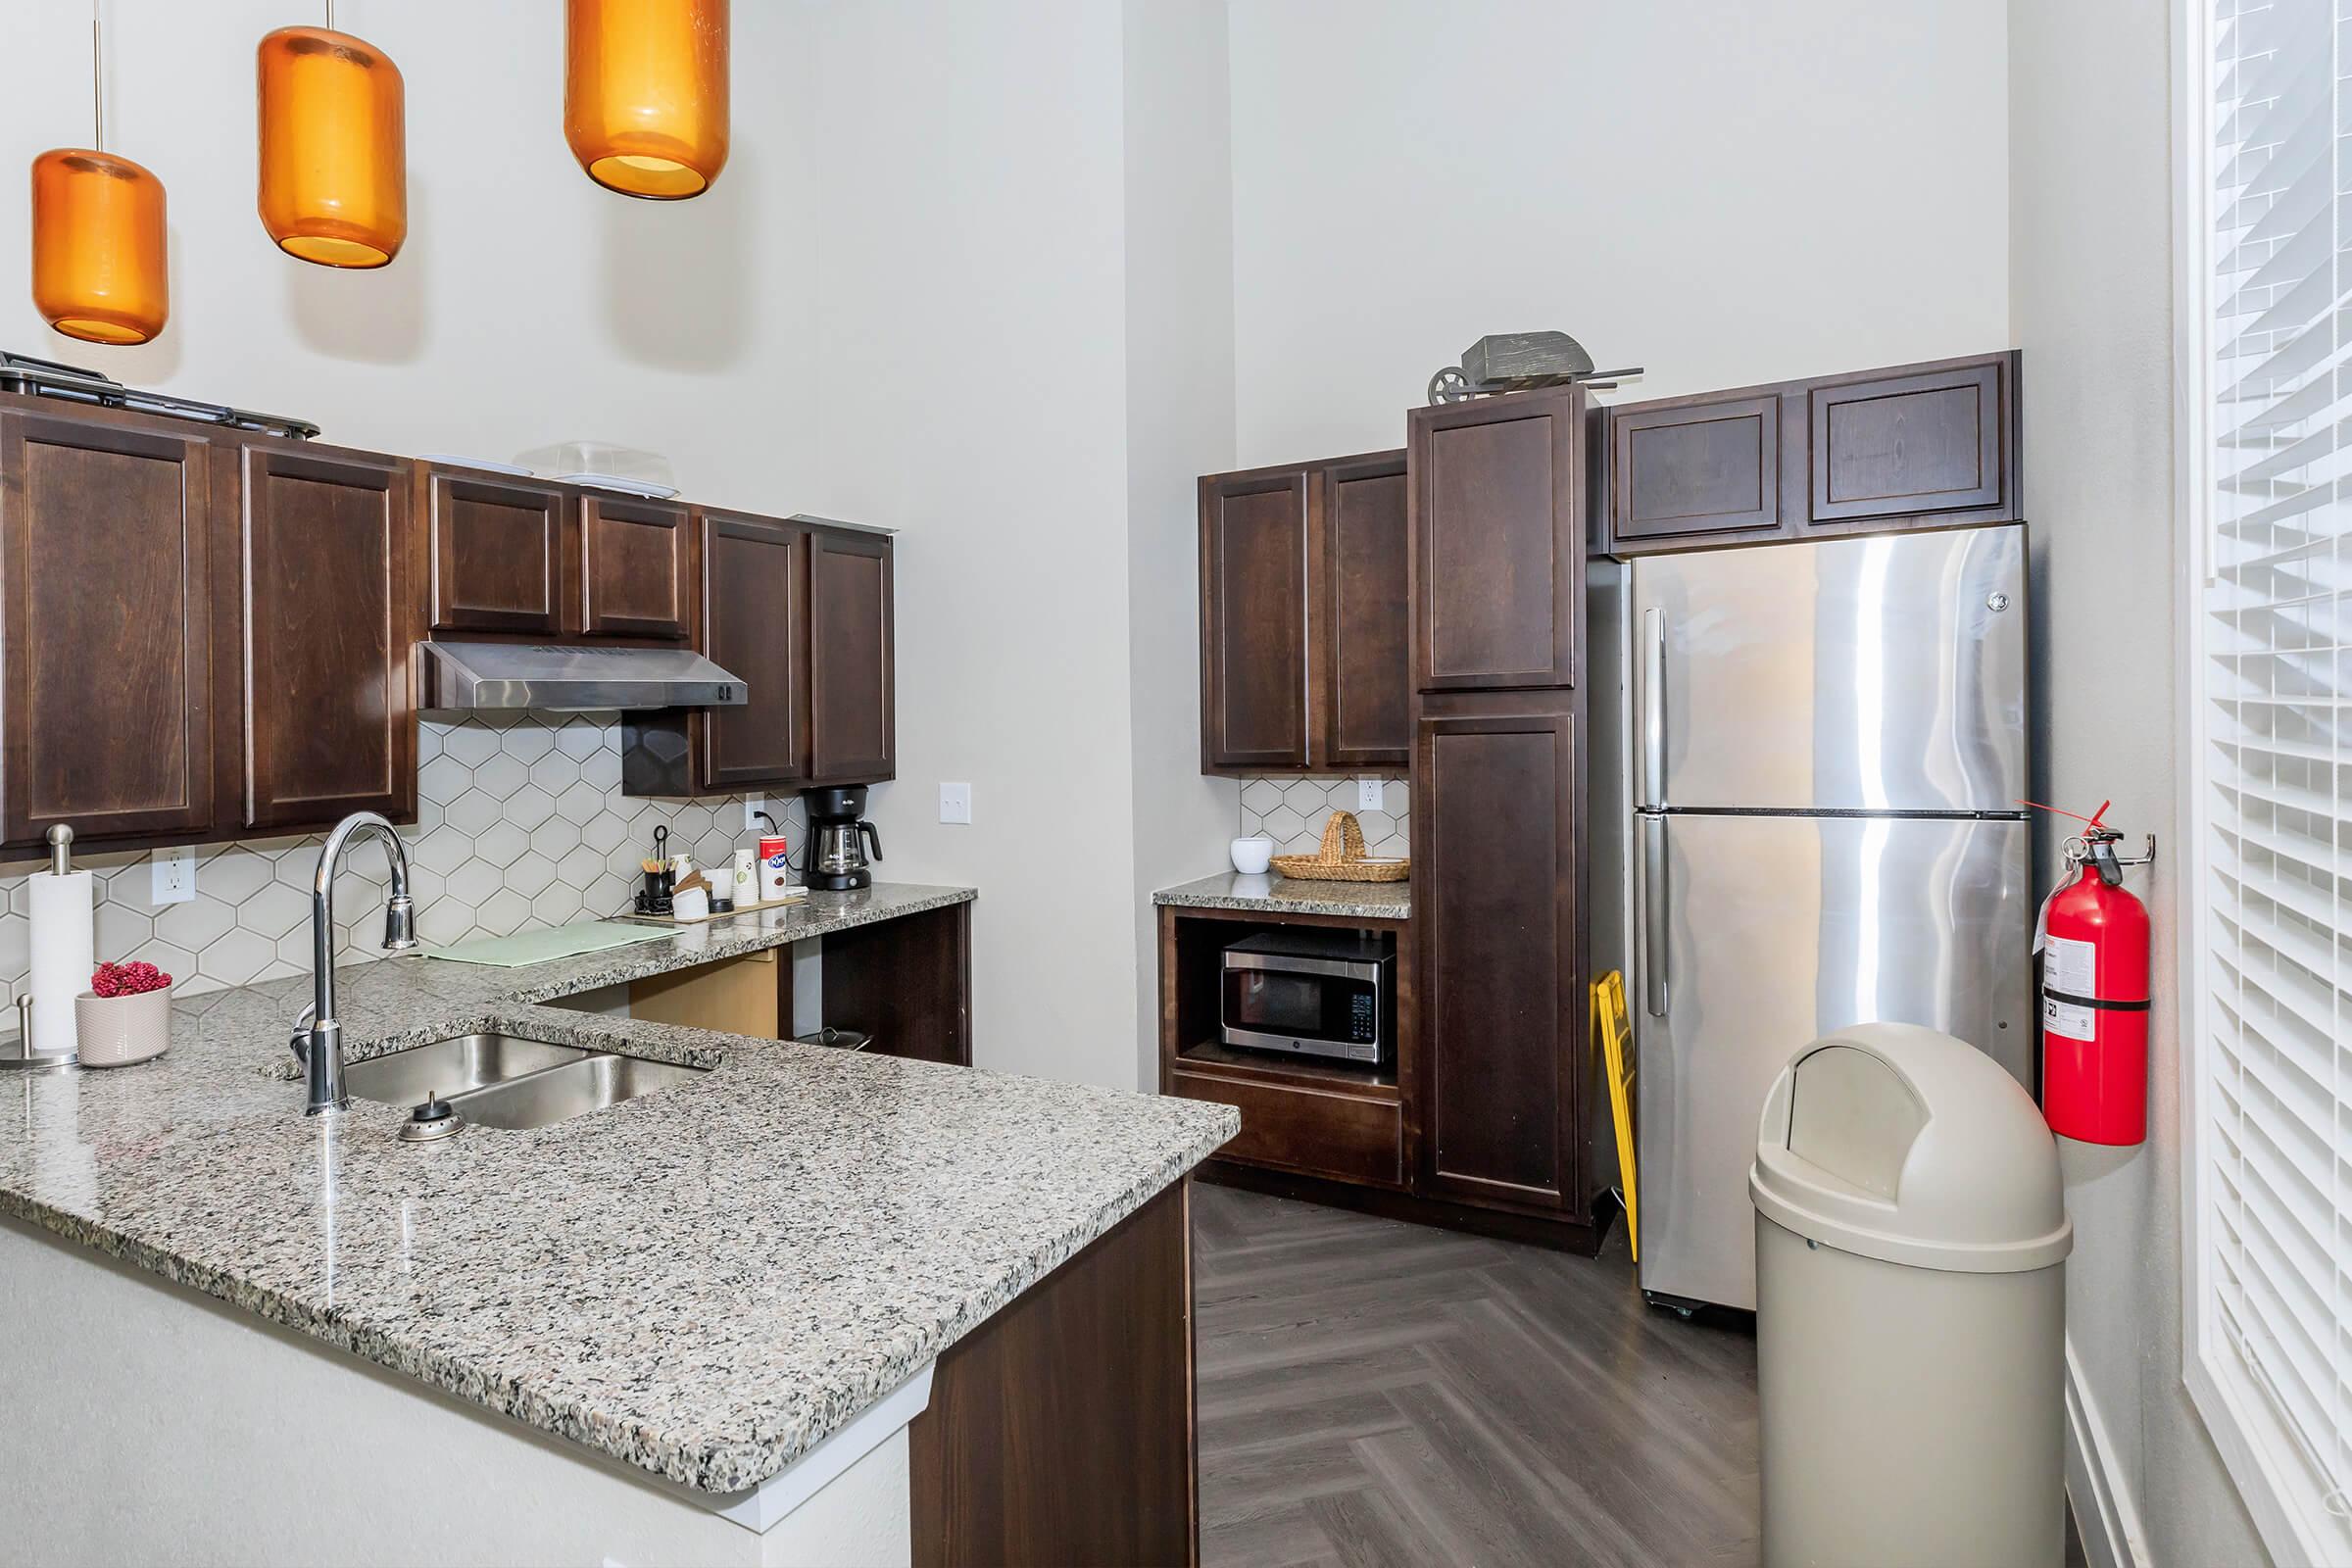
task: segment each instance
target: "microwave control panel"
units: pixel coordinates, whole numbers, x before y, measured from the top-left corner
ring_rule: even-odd
[[[1353,1043],[1372,1043],[1378,1039],[1377,998],[1369,990],[1356,992],[1350,999],[1349,1038]]]

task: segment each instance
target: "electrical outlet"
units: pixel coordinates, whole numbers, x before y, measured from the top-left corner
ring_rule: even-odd
[[[1359,776],[1357,780],[1357,797],[1356,811],[1381,811],[1385,809],[1384,782],[1379,776]]]
[[[940,787],[939,820],[943,823],[970,824],[972,820],[971,786],[965,782],[943,782]]]
[[[196,892],[197,863],[195,851],[191,846],[154,851],[151,856],[151,904],[158,906],[192,901]]]
[[[743,827],[747,832],[759,832],[763,830],[764,825],[759,820],[759,813],[767,810],[767,804],[763,796],[751,796],[745,798],[744,805]]]

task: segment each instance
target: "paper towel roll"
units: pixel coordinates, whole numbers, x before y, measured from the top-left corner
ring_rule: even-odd
[[[63,875],[40,871],[30,876],[30,970],[27,984],[34,999],[32,1022],[35,1048],[44,1054],[75,1050],[75,997],[89,990],[94,966],[94,874],[85,870]]]

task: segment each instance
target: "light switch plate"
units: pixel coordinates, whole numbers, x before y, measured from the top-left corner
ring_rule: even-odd
[[[159,906],[192,901],[196,892],[197,862],[193,847],[178,847],[154,851],[151,856],[151,904]]]
[[[969,824],[972,820],[971,788],[969,782],[943,782],[940,787],[940,801],[939,819],[942,823]]]
[[[1381,811],[1385,809],[1384,780],[1377,776],[1358,776],[1356,811]]]

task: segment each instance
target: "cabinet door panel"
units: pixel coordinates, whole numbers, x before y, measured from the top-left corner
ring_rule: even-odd
[[[586,634],[684,640],[688,637],[692,596],[691,531],[685,507],[586,494],[580,497],[584,595],[582,628]]]
[[[556,637],[564,634],[565,567],[576,572],[577,561],[566,562],[570,541],[565,529],[569,499],[560,487],[428,468],[426,472],[433,628],[440,630],[487,630]]]
[[[1926,372],[1814,388],[1810,395],[1812,521],[1825,522],[2001,507],[2007,499],[2002,448],[2008,426],[2004,359]]]
[[[816,530],[809,535],[810,721],[810,782],[815,783],[870,782],[895,777],[894,634],[892,542],[885,536]]]
[[[1307,477],[1303,469],[1265,474],[1211,476],[1200,481],[1203,763],[1206,770],[1303,767],[1308,763],[1308,731],[1306,632]]]
[[[1782,460],[1778,396],[1769,395],[1665,409],[1640,411],[1611,417],[1611,526],[1616,539],[1653,539],[1699,533],[1769,534],[1784,531],[1780,501]]]
[[[1409,416],[1413,548],[1416,576],[1415,678],[1421,691],[1570,686],[1575,684],[1581,630],[1584,549],[1583,393],[1573,387],[1414,410]]]
[[[53,823],[68,822],[81,839],[208,832],[214,824],[216,795],[210,550],[211,466],[222,456],[202,437],[151,432],[132,426],[13,413],[0,417],[0,573],[4,573],[5,746],[0,755],[0,812],[9,844],[34,845]]]
[[[238,554],[241,562],[245,708],[245,825],[258,828],[327,824],[354,810],[374,810],[396,818],[414,816],[417,771],[411,652],[417,634],[410,563],[410,466],[390,458],[248,446],[243,454]]]
[[[1323,662],[1323,734],[1313,763],[1338,767],[1401,766],[1408,761],[1411,742],[1406,474],[1401,451],[1367,464],[1331,466],[1318,473],[1324,593],[1313,642]]]
[[[1423,1164],[1432,1195],[1480,1201],[1574,1209],[1581,1203],[1576,1074],[1585,1017],[1578,918],[1576,732],[1572,714],[1552,713],[1423,718],[1414,782],[1415,937],[1423,967],[1421,1010],[1428,1077]]]
[[[704,650],[710,659],[745,682],[748,700],[743,706],[714,708],[700,715],[699,785],[711,791],[799,783],[807,778],[809,741],[807,588],[808,535],[801,526],[769,519],[704,514]]]

